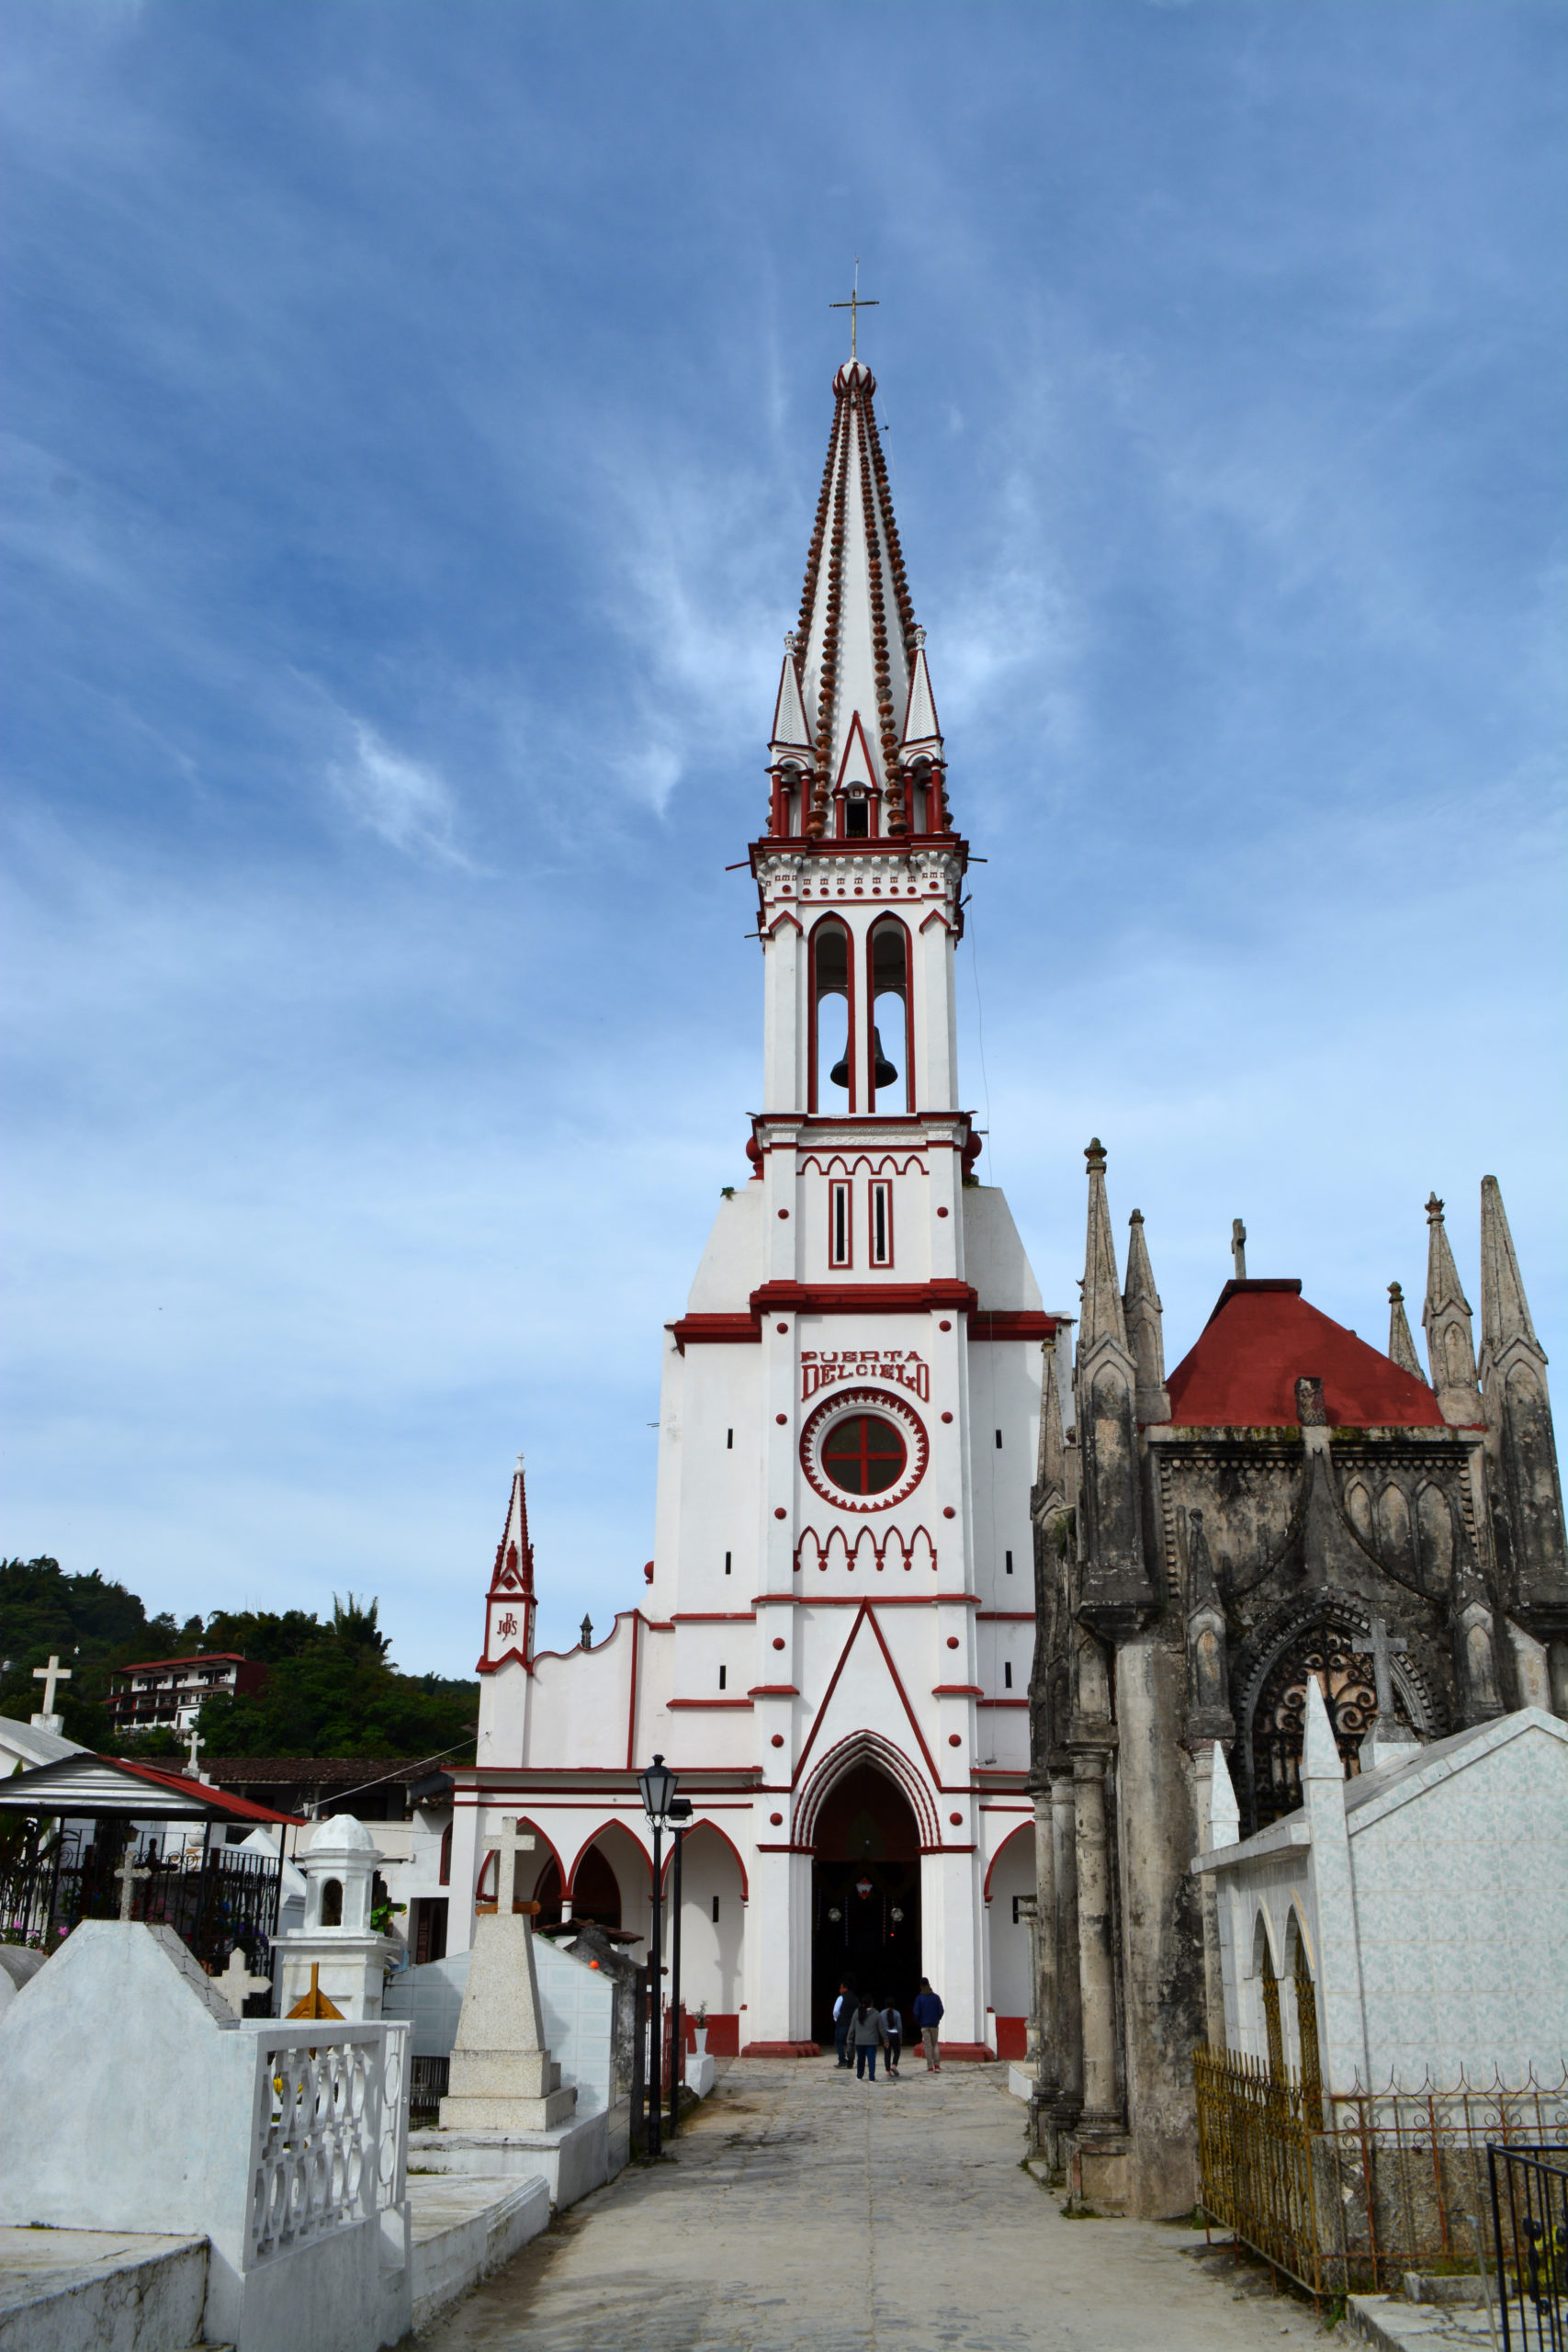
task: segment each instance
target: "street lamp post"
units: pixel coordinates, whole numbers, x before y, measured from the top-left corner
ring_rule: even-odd
[[[679,2129],[679,2109],[682,2070],[682,2050],[677,2043],[683,2045],[681,1997],[682,1923],[682,1869],[683,1840],[693,1810],[690,1800],[676,1798],[668,1808],[673,1840],[671,1905],[671,1946],[670,2137],[676,2138]]]
[[[662,1835],[674,1795],[678,1777],[665,1766],[662,1755],[656,1752],[651,1766],[639,1775],[639,1790],[652,1833],[652,1923],[649,1952],[650,2015],[648,2135],[648,2154],[654,2159],[661,2154],[662,2091],[661,2059],[661,1998],[660,1977],[662,1937],[661,1897]]]

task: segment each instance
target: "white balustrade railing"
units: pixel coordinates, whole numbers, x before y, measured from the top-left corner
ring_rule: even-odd
[[[408,2024],[293,2019],[268,2025],[256,2035],[247,2268],[400,2202],[406,2191]]]

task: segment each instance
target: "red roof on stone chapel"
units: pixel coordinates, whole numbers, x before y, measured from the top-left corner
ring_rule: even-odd
[[[1444,1427],[1432,1389],[1303,1299],[1298,1279],[1229,1281],[1196,1344],[1168,1377],[1172,1423],[1198,1427],[1297,1426],[1295,1382],[1304,1376],[1321,1380],[1329,1425],[1357,1427]]]

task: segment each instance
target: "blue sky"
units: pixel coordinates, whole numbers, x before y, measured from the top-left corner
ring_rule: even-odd
[[[1420,1301],[1427,1190],[1438,1190],[1474,1305],[1479,1178],[1496,1172],[1565,1409],[1562,959],[1568,13],[1561,6],[1382,5],[526,6],[412,0],[4,6],[6,605],[6,1495],[0,1547],[119,1577],[158,1607],[325,1605],[332,1589],[378,1592],[404,1666],[468,1670],[513,1452],[526,1448],[547,1643],[637,1600],[650,1541],[660,1325],[680,1312],[721,1184],[744,1180],[745,1113],[759,1106],[761,977],[746,876],[723,872],[758,828],[779,643],[796,605],[856,252],[902,532],[976,875],[961,971],[965,1082],[1051,1305],[1077,1297],[1087,1139],[1105,1138],[1118,1231],[1142,1207],[1175,1363],[1227,1275],[1230,1218],[1247,1217],[1251,1272],[1300,1275],[1315,1304],[1382,1344],[1390,1279]]]

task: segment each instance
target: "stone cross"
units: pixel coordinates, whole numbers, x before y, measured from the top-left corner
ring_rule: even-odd
[[[1235,1280],[1241,1281],[1247,1280],[1245,1249],[1247,1235],[1244,1221],[1238,1217],[1232,1220],[1232,1246]]]
[[[216,1989],[220,1992],[237,2016],[243,2016],[245,2000],[252,1996],[271,1991],[271,1977],[250,1974],[248,1960],[242,1947],[236,1945],[231,1951],[225,1970],[214,1979]]]
[[[118,1915],[120,1922],[130,1922],[131,1916],[134,1883],[147,1879],[151,1874],[150,1866],[136,1866],[134,1838],[128,1843],[123,1862],[113,1875],[119,1882],[121,1890]]]
[[[45,1683],[43,1713],[52,1715],[55,1711],[55,1690],[58,1683],[73,1678],[72,1669],[62,1668],[57,1656],[51,1655],[46,1667],[33,1669],[33,1678]]]
[[[514,1880],[515,1860],[517,1853],[535,1850],[536,1840],[532,1831],[521,1831],[518,1816],[502,1816],[500,1838],[493,1843],[486,1842],[486,1859],[493,1851],[497,1858],[496,1900],[498,1912],[506,1912],[514,1899]]]
[[[198,1759],[198,1752],[205,1744],[200,1736],[198,1729],[193,1726],[188,1736],[189,1754],[187,1770],[190,1777],[199,1777]]]
[[[1396,1721],[1392,1669],[1393,1656],[1407,1651],[1408,1644],[1404,1636],[1391,1635],[1384,1621],[1379,1615],[1371,1619],[1371,1645],[1374,1667],[1374,1678],[1379,1722],[1387,1729]]]

